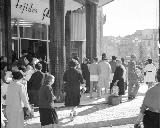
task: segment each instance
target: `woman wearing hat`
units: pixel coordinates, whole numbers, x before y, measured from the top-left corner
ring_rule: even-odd
[[[65,94],[66,92],[65,99],[65,106],[71,106],[73,107],[70,114],[71,118],[72,119],[75,114],[76,116],[76,110],[75,112],[76,106],[78,106],[80,103],[80,96],[81,98],[80,91],[80,84],[83,84],[83,79],[82,75],[80,71],[76,69],[76,62],[73,58],[69,63],[69,69],[65,71],[63,78],[65,87],[64,88]]]
[[[54,83],[55,77],[53,75],[46,73],[45,75],[44,82],[40,88],[39,93],[39,108],[40,118],[41,126],[50,126],[54,125],[58,123],[58,116],[56,111],[54,107],[54,101],[56,98],[53,93],[52,84]]]

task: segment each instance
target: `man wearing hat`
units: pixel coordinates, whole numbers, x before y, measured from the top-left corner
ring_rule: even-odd
[[[148,60],[148,64],[146,65],[144,69],[144,73],[145,77],[144,78],[144,82],[148,85],[148,89],[152,87],[152,86],[155,81],[156,69],[157,68],[153,65],[152,60],[150,57]]]
[[[116,56],[112,56],[112,60],[108,63],[111,65],[112,72],[111,79],[113,79],[114,74],[116,67],[117,63],[116,62]]]
[[[102,61],[99,62],[98,67],[99,76],[98,87],[97,92],[98,90],[98,94],[99,98],[101,95],[101,91],[103,90],[101,90],[104,86],[105,89],[106,99],[108,99],[108,90],[109,86],[111,79],[110,81],[111,74],[112,70],[111,72],[111,67],[109,63],[107,62],[107,58],[105,53],[103,53],[102,56]]]
[[[39,104],[39,90],[42,84],[43,84],[44,78],[44,73],[40,70],[42,70],[42,65],[39,63],[38,62],[35,66],[36,71],[33,73],[27,84],[27,89],[30,103],[35,105],[35,107],[39,107],[38,102]]]

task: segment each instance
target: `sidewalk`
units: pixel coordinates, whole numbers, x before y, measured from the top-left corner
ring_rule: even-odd
[[[56,108],[58,106],[57,111],[59,118],[59,124],[58,128],[133,128],[133,125],[139,112],[139,109],[142,103],[143,98],[145,93],[148,87],[144,84],[142,84],[139,89],[138,95],[137,96],[134,100],[130,101],[127,100],[127,92],[123,97],[123,99],[122,103],[116,106],[109,106],[109,105],[105,103],[105,99],[104,96],[100,99],[91,99],[89,98],[89,94],[84,94],[81,99],[81,104],[78,108],[77,110],[78,114],[73,121],[70,121],[69,116],[70,112],[70,108],[68,107],[62,107],[65,106],[61,103],[55,103]],[[39,116],[39,112],[35,112],[35,118],[34,118],[27,122],[29,124],[24,128],[40,128]]]

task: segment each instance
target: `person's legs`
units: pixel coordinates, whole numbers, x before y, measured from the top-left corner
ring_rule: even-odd
[[[97,87],[98,81],[94,81],[94,84],[95,92],[97,92]]]
[[[131,92],[132,94],[133,85],[134,85],[133,81],[130,80],[128,86],[128,99],[132,99]]]
[[[102,94],[102,89],[98,84],[97,89],[97,98],[100,98]]]
[[[105,90],[105,94],[108,94],[108,90],[110,85],[109,86],[110,82],[106,81]]]
[[[93,86],[94,82],[92,81],[90,81],[90,98],[92,98],[93,88]]]
[[[148,89],[149,89],[153,86],[153,82],[148,82]]]
[[[139,88],[139,84],[138,80],[133,83],[135,83],[135,87],[134,91],[133,95],[134,93],[133,98],[135,98],[138,92]]]
[[[35,107],[39,107],[39,91],[38,90],[34,90],[33,93],[34,93],[33,98],[33,103]]]
[[[28,90],[29,103],[32,104],[34,104],[34,91],[32,90]]]
[[[78,115],[77,114],[76,110],[77,108],[77,106],[75,106],[71,108],[70,116],[70,120],[73,120],[74,116]]]
[[[122,95],[119,95],[120,101],[121,104],[122,102]]]
[[[110,89],[110,82],[107,81],[106,83],[105,90],[105,99],[107,103],[108,101],[108,97],[110,93],[109,89],[110,91],[109,87]]]

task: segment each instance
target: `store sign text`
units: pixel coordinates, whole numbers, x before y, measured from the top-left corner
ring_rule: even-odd
[[[18,0],[17,5],[16,3],[16,8],[19,8],[21,11],[22,14],[24,11],[28,12],[37,13],[37,10],[38,9],[34,8],[34,4],[32,3],[20,3],[20,0]]]
[[[44,2],[40,0],[12,0],[11,3],[11,14],[12,18],[18,18],[34,22],[42,23],[46,24],[50,24],[50,13],[49,4],[48,2]]]
[[[43,12],[43,16],[42,20],[44,20],[45,16],[46,17],[50,18],[50,12],[49,8],[46,8]]]

